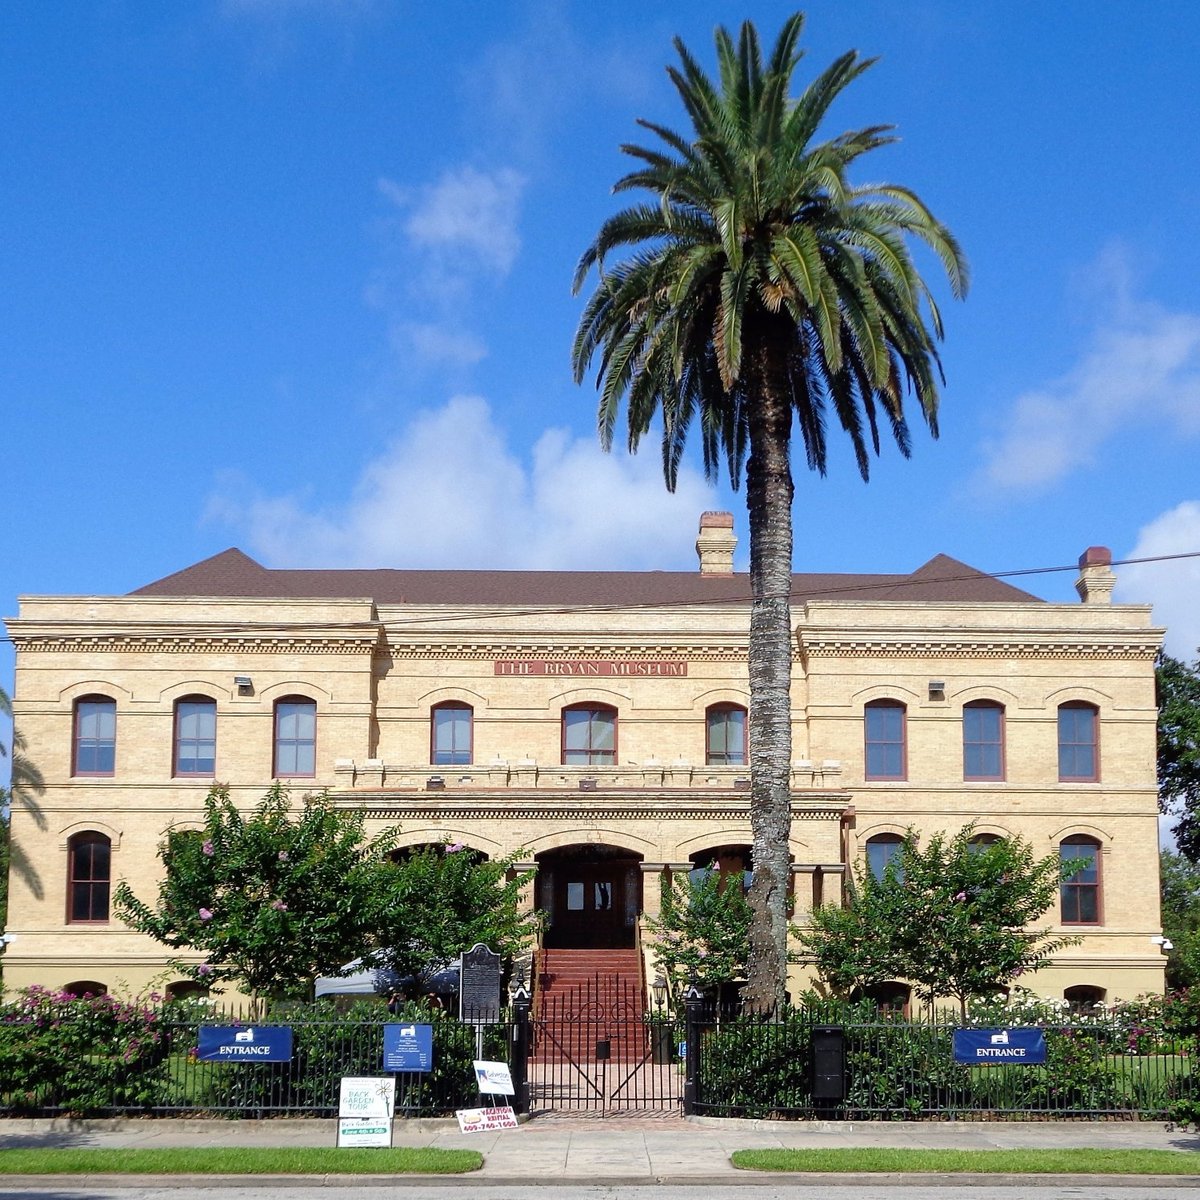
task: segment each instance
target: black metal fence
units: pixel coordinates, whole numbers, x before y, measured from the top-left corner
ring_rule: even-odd
[[[712,1116],[849,1119],[1075,1117],[1119,1119],[1168,1118],[1190,1110],[1200,1096],[1200,1084],[1193,1077],[1193,1059],[1188,1046],[1165,1047],[1158,1053],[1130,1053],[1127,1029],[1120,1023],[1089,1020],[1042,1026],[1048,1055],[1043,1065],[968,1065],[954,1062],[952,1024],[883,1019],[848,1021],[830,1027],[828,1012],[799,1010],[778,1021],[721,1020],[695,1006],[687,1022],[687,1110]]]
[[[341,1010],[324,1003],[278,1007],[266,1013],[182,1003],[143,1008],[102,997],[84,1003],[45,993],[28,1002],[0,1007],[0,1115],[336,1116],[341,1077],[384,1075],[384,1025],[415,1020],[433,1025],[432,1071],[397,1073],[397,1116],[443,1115],[481,1102],[472,1063],[477,1056],[510,1063],[517,1111],[681,1111],[718,1116],[848,1119],[1009,1117],[1176,1118],[1199,1111],[1200,1087],[1192,1073],[1194,1034],[1132,1052],[1128,1026],[1096,1019],[1042,1025],[1048,1053],[1045,1065],[971,1066],[953,1061],[953,1024],[865,1018],[818,1009],[792,1011],[782,1020],[766,1022],[707,1011],[694,1002],[679,1019],[599,1008],[531,1016],[525,1001],[489,1024],[465,1024],[445,1013],[413,1009],[394,1014],[378,1003]],[[289,1025],[293,1056],[286,1062],[207,1062],[197,1056],[202,1025]]]

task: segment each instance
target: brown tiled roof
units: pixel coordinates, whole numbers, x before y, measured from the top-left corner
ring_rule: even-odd
[[[750,599],[749,577],[743,573],[727,576],[702,576],[697,572],[296,569],[267,569],[237,549],[230,549],[134,591],[131,595],[275,598],[362,598],[385,604],[522,606],[527,607],[640,605],[736,602]],[[941,554],[909,574],[793,574],[792,601],[829,600],[1025,603],[1039,598]]]

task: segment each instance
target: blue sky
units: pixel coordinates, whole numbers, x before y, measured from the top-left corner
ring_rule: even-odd
[[[692,567],[698,512],[732,507],[745,548],[743,498],[705,485],[694,457],[673,498],[664,494],[655,445],[605,458],[594,442],[595,390],[572,383],[568,350],[582,303],[568,288],[575,261],[615,202],[609,193],[639,116],[686,128],[665,71],[675,33],[710,64],[713,26],[752,17],[770,40],[791,6],[766,3],[413,3],[379,0],[101,0],[70,6],[11,0],[0,9],[0,399],[9,518],[0,525],[0,614],[15,614],[18,594],[120,594],[232,545],[274,566]],[[940,440],[917,430],[911,462],[887,448],[864,486],[838,441],[825,479],[797,472],[796,569],[909,571],[940,551],[990,571],[1072,564],[1087,545],[1107,544],[1118,558],[1200,551],[1200,239],[1194,237],[1200,205],[1200,6],[819,0],[809,5],[800,81],[850,47],[880,61],[838,101],[824,133],[886,121],[902,136],[859,176],[909,184],[960,237],[972,265],[972,292],[958,305],[932,273],[948,321]],[[1120,571],[1119,600],[1154,602],[1174,653],[1192,658],[1200,641],[1200,559]],[[1071,572],[1025,583],[1048,600],[1074,600]],[[0,643],[0,686],[11,687],[11,648]]]

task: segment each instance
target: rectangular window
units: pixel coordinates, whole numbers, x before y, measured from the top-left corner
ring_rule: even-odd
[[[609,709],[576,708],[563,710],[563,765],[615,765],[616,713]]]
[[[179,701],[176,706],[174,775],[179,776],[193,776],[212,777],[215,770],[216,701],[198,698]]]
[[[68,919],[70,923],[103,923],[109,921],[109,902],[111,871],[110,842],[102,835],[85,834],[73,838],[69,846]]]
[[[296,699],[279,701],[276,706],[275,759],[275,777],[310,777],[315,775],[315,732],[316,706],[314,701]]]
[[[1061,885],[1062,923],[1067,924],[1100,924],[1100,895],[1099,846],[1089,841],[1063,842],[1060,847],[1060,855],[1063,862],[1073,865],[1084,859],[1084,864]]]
[[[1005,775],[1003,748],[1004,711],[1001,706],[993,704],[967,704],[963,710],[963,774],[965,780],[1003,780]]]
[[[1078,781],[1093,782],[1098,780],[1098,725],[1097,710],[1089,704],[1065,704],[1058,708],[1058,756],[1060,781]]]
[[[466,705],[443,705],[432,709],[432,745],[431,760],[434,765],[466,765],[472,762],[472,710]]]
[[[707,741],[706,764],[711,765],[744,765],[746,761],[746,713],[742,708],[711,708],[707,714]]]
[[[870,703],[865,709],[865,778],[869,780],[902,780],[906,778],[905,709],[903,705],[892,703]]]
[[[112,776],[115,768],[115,724],[116,708],[115,701],[106,698],[80,699],[75,708],[74,764],[73,774],[79,776]]]

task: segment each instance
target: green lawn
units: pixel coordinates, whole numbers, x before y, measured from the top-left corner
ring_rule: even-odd
[[[1200,1175],[1200,1154],[1162,1150],[1110,1150],[1088,1149],[1039,1150],[937,1150],[880,1148],[840,1149],[814,1150],[761,1149],[735,1151],[732,1156],[733,1164],[742,1169],[781,1172],[844,1173],[959,1173]]]
[[[263,1148],[215,1148],[129,1149],[9,1149],[0,1154],[0,1175],[30,1174],[79,1175],[83,1174],[246,1175],[294,1174],[460,1174],[481,1169],[483,1159],[479,1151],[420,1148],[337,1148],[333,1147]]]

